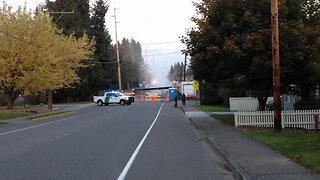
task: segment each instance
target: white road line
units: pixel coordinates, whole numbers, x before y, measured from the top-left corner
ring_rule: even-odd
[[[67,120],[72,119],[83,115],[77,115],[79,116],[75,116],[59,120],[47,123],[37,125],[24,128],[11,131],[3,133],[0,134],[0,136],[6,135],[22,131],[29,129],[33,129],[34,128],[48,125],[56,123]]]
[[[157,120],[160,114],[161,110],[163,106],[163,104],[162,104],[158,112],[158,113],[150,127],[146,133],[137,147],[129,160],[121,173],[117,180],[124,180],[124,179],[128,172],[132,164],[140,150],[140,149],[142,146],[147,137]]]

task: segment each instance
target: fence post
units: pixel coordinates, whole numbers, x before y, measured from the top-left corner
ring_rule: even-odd
[[[281,125],[283,130],[285,127],[285,121],[284,117],[286,112],[284,111],[282,111],[281,116]]]
[[[234,114],[234,117],[235,127],[238,127],[238,116],[236,111]]]
[[[318,115],[314,115],[315,125],[315,130],[318,131],[319,129],[318,124],[319,126],[319,116]]]

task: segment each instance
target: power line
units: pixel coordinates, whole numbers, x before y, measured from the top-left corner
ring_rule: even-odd
[[[176,52],[162,53],[156,54],[152,54],[144,55],[148,57],[151,56],[159,56],[173,54],[177,54],[182,52],[180,51],[176,51]]]
[[[179,42],[181,41],[168,41],[166,42],[162,42],[150,43],[140,44],[143,45],[152,45],[165,44],[169,44]]]
[[[165,48],[161,48],[151,49],[149,50],[148,48],[148,53],[152,52],[156,52],[160,53],[162,51],[166,51],[171,50],[172,51],[176,50],[180,50],[184,48],[185,47],[181,46],[179,47]]]

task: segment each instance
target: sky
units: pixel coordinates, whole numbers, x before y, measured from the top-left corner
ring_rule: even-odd
[[[115,29],[114,8],[116,8],[118,42],[124,38],[133,39],[140,42],[142,46],[143,56],[145,61],[149,66],[149,70],[154,76],[159,85],[170,85],[167,76],[171,65],[174,65],[175,63],[184,61],[184,55],[181,54],[181,50],[185,47],[181,42],[179,37],[184,36],[187,29],[194,26],[190,19],[191,17],[195,15],[195,8],[192,4],[193,1],[197,2],[200,0],[128,0],[108,0],[110,6],[106,18],[106,25],[113,40],[115,43]],[[39,4],[46,0],[4,0],[7,4],[15,9],[20,5],[23,6],[25,2],[27,2],[27,8],[34,9]],[[0,3],[2,7],[2,0]]]

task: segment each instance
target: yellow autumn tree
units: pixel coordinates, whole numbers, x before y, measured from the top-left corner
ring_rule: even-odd
[[[40,13],[34,16],[24,8],[20,8],[15,12],[11,12],[11,8],[4,4],[0,11],[0,88],[8,97],[8,108],[13,108],[13,104],[15,100],[19,95],[23,91],[27,93],[36,92],[47,90],[53,90],[70,86],[78,82],[79,78],[76,72],[79,68],[85,67],[84,63],[93,53],[93,42],[89,42],[86,34],[82,38],[76,39],[74,35],[66,36],[55,26],[48,15]]]

